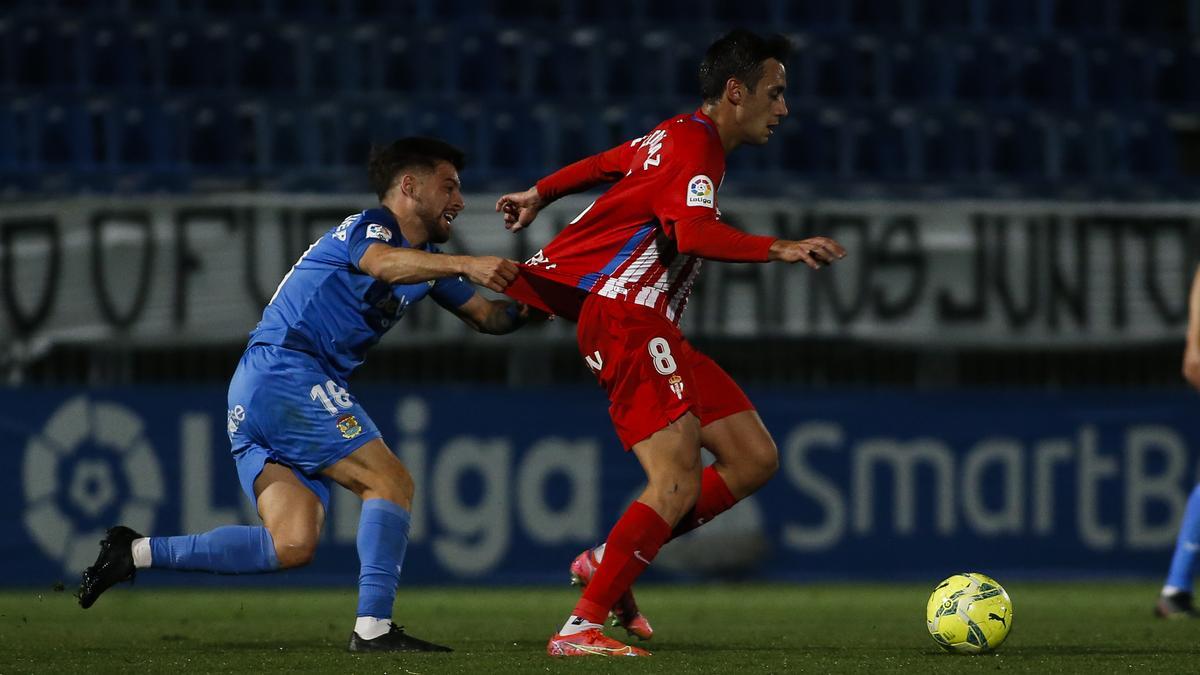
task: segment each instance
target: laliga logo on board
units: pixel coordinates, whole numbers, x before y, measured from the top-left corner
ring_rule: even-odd
[[[92,402],[85,396],[78,396],[63,403],[50,417],[41,431],[30,437],[25,447],[22,476],[26,504],[22,523],[43,554],[62,563],[64,571],[77,572],[93,562],[98,541],[102,539],[107,526],[117,521],[140,531],[152,531],[157,508],[164,498],[164,480],[155,452],[143,434],[144,423],[138,415],[123,405],[102,401]]]

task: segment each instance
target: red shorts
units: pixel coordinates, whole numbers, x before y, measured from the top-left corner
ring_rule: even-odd
[[[755,409],[740,387],[711,359],[693,348],[674,324],[652,309],[631,303],[590,295],[583,304],[577,327],[578,346],[585,362],[607,392],[610,403],[609,412],[619,438],[627,449],[667,426],[690,410],[699,419],[702,426],[732,414]]]

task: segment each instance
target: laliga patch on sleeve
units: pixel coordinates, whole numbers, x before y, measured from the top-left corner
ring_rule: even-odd
[[[713,182],[708,176],[702,175],[697,175],[690,180],[687,188],[686,201],[686,206],[698,206],[714,208],[714,197],[715,191]]]
[[[387,242],[391,242],[392,236],[391,231],[381,224],[372,223],[367,226],[366,238],[375,239]]]

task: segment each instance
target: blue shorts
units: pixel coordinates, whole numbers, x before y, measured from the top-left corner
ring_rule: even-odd
[[[316,494],[328,512],[330,480],[319,472],[381,435],[373,421],[346,388],[345,383],[326,373],[318,359],[306,353],[276,346],[259,344],[248,347],[241,359],[230,384],[228,395],[227,429],[242,488],[257,507],[254,483],[268,461],[290,467],[298,478]]]

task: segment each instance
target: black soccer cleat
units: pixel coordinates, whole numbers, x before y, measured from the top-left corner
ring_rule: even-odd
[[[1171,619],[1186,618],[1196,618],[1197,614],[1194,608],[1192,594],[1187,592],[1179,592],[1168,595],[1160,595],[1154,610],[1155,615],[1161,618]]]
[[[360,637],[356,632],[352,632],[348,648],[349,652],[452,652],[451,648],[429,642],[416,638],[405,633],[403,627],[392,623],[388,632],[376,638],[369,640]]]
[[[105,539],[100,542],[101,550],[96,562],[83,572],[79,590],[76,596],[81,607],[85,609],[93,605],[100,595],[115,584],[135,579],[136,570],[131,549],[132,541],[144,536],[127,527],[123,526],[115,526],[107,531]]]

